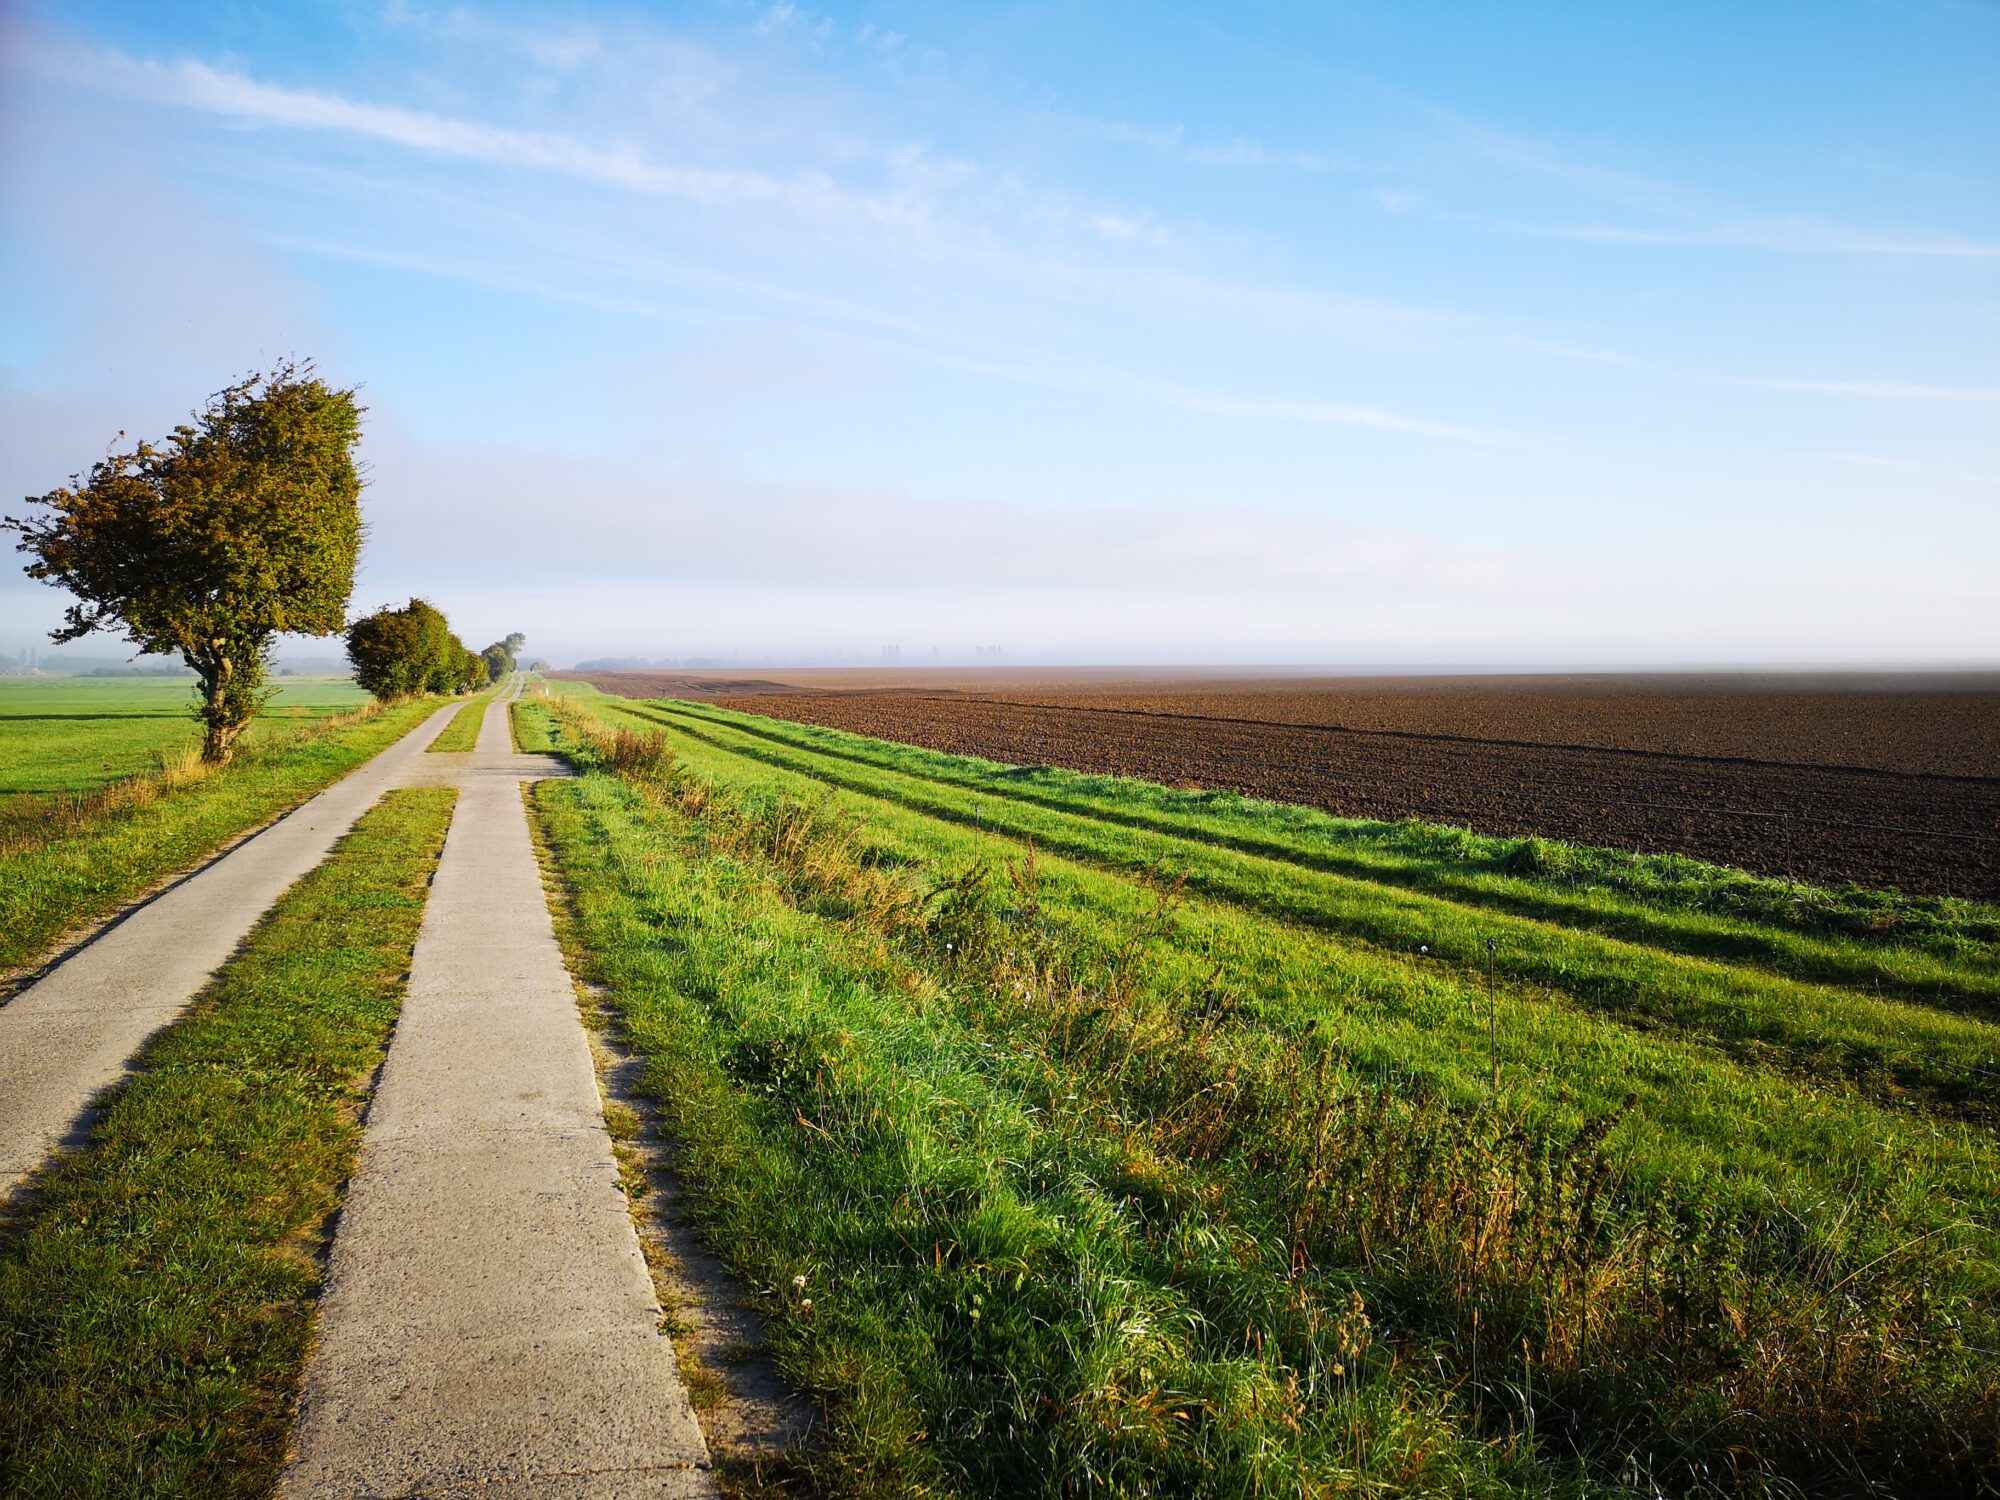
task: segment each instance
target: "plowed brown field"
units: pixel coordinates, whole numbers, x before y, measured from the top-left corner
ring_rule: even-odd
[[[1654,852],[1675,851],[1771,874],[2000,899],[2000,685],[1988,678],[1331,678],[1112,673],[799,673],[767,673],[753,685],[720,674],[697,681],[658,674],[588,674],[599,687],[632,697],[701,696],[756,713],[1014,763],[1049,764],[1191,786],[1220,787],[1361,817],[1421,819]]]

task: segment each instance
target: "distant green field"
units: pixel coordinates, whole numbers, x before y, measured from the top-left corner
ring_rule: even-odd
[[[160,760],[200,741],[200,730],[191,713],[195,693],[190,679],[96,678],[0,678],[0,802],[15,795],[90,792],[108,783],[156,768]],[[245,738],[251,743],[275,727],[286,728],[362,707],[370,696],[349,678],[300,677],[279,679],[277,695]]]

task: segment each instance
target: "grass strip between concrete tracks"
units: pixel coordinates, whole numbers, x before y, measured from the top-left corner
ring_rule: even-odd
[[[100,919],[326,788],[409,732],[439,705],[435,699],[421,699],[270,739],[244,750],[228,765],[186,780],[146,778],[115,785],[93,797],[0,823],[0,976],[42,959],[62,938]]]
[[[1989,1132],[1865,1102],[1694,1042],[1500,990],[1501,1094],[1483,1098],[1490,1026],[1477,982],[1128,869],[1029,853],[1017,838],[880,799],[858,802],[686,734],[646,738],[641,718],[589,698],[553,727],[564,752],[626,774],[542,787],[535,799],[577,905],[581,960],[612,989],[684,1150],[704,1231],[767,1299],[787,1372],[833,1407],[833,1459],[880,1489],[1286,1494],[1368,1484],[1487,1493],[1684,1488],[1842,1494],[1870,1484],[1950,1490],[1996,1472],[1994,1149]],[[828,1290],[807,1316],[788,1298],[791,1275]]]
[[[362,1108],[393,1029],[429,883],[457,794],[441,788],[392,791],[345,836],[327,861],[285,895],[181,1019],[147,1044],[132,1077],[109,1094],[87,1144],[43,1173],[0,1232],[0,1493],[24,1497],[267,1495],[281,1465],[292,1400],[308,1347],[323,1234],[355,1161]]]
[[[487,707],[502,689],[495,687],[465,703],[428,748],[432,753],[466,753],[474,751]]]

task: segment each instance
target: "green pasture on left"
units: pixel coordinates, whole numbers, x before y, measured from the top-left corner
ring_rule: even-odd
[[[0,679],[0,803],[23,794],[86,793],[123,778],[156,769],[162,760],[198,744],[201,732],[192,712],[195,700],[191,678],[36,678]],[[275,695],[244,738],[250,744],[277,728],[288,728],[358,709],[369,696],[349,678],[316,676],[277,679]]]

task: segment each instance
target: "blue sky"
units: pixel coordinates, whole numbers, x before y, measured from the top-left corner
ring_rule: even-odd
[[[1012,660],[1610,663],[1996,661],[2000,638],[2000,6],[1963,0],[1775,5],[700,5],[649,7],[111,4],[5,10],[0,481],[16,497],[60,484],[120,431],[156,434],[235,374],[299,352],[366,396],[369,540],[356,606],[425,593],[481,640],[517,627],[553,656],[727,652],[804,662],[896,644],[914,660],[997,643]],[[11,573],[0,583],[0,650],[52,625],[61,599]]]

